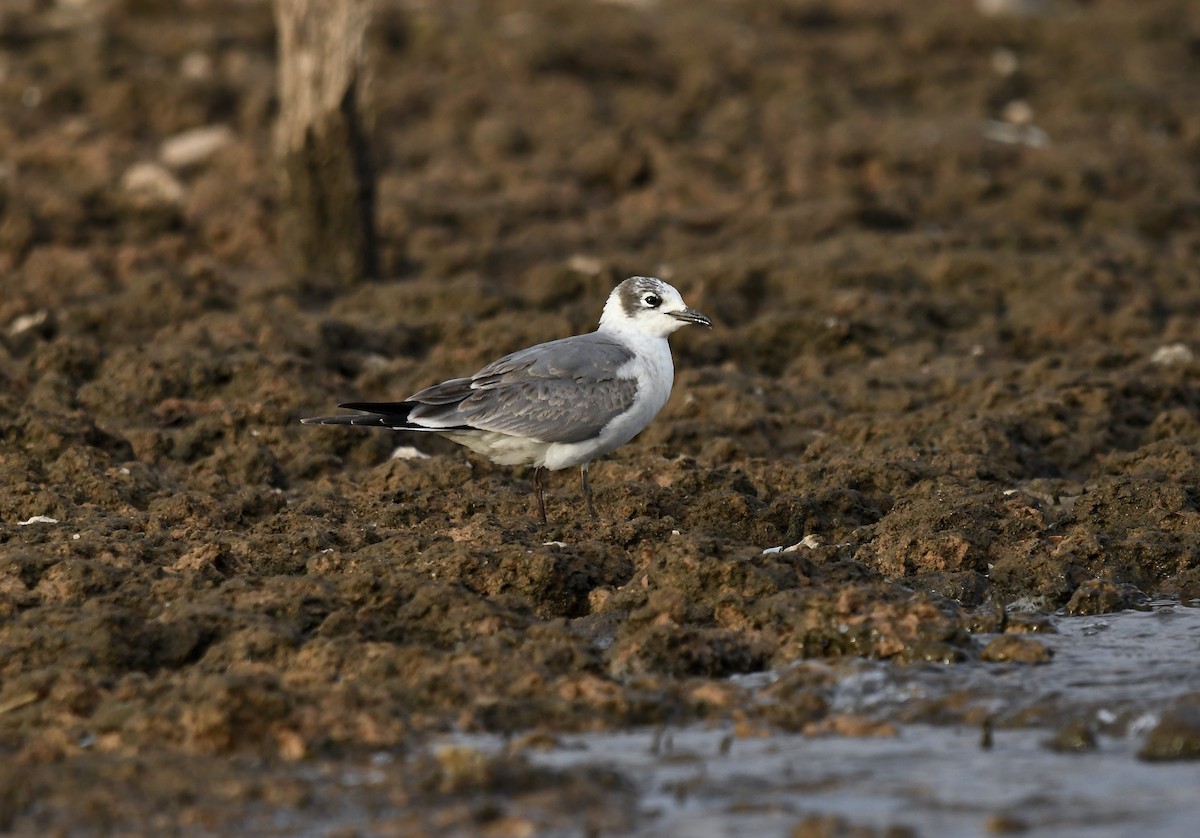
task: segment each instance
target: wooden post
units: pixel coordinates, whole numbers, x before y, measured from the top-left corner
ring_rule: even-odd
[[[375,180],[365,109],[365,37],[373,0],[273,0],[278,34],[280,107],[275,140],[281,183],[280,243],[284,263],[294,277],[325,278],[344,285],[377,274],[375,222]]]

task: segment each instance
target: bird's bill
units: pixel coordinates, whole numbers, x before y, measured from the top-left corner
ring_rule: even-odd
[[[679,311],[670,312],[670,316],[685,323],[691,323],[711,327],[712,325],[710,318],[694,309],[689,307]]]

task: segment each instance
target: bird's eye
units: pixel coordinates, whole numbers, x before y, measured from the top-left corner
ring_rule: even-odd
[[[662,301],[658,295],[652,293],[647,295],[643,298],[643,302],[647,307],[654,308],[658,307]]]

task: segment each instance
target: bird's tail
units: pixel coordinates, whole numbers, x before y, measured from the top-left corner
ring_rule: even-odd
[[[338,407],[360,411],[360,413],[318,417],[302,418],[301,422],[305,424],[338,425],[346,425],[383,428],[395,430],[429,430],[420,426],[410,423],[408,417],[415,404],[406,402],[394,402],[390,403],[354,403],[340,404]]]

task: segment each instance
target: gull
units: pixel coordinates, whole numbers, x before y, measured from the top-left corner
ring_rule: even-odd
[[[687,306],[677,289],[655,277],[635,276],[622,281],[609,295],[596,331],[543,343],[508,354],[467,377],[450,379],[417,392],[403,401],[347,403],[338,406],[360,413],[301,419],[304,424],[349,425],[438,434],[502,465],[534,465],[534,488],[541,521],[547,523],[541,473],[579,465],[583,490],[592,519],[598,519],[588,478],[589,462],[630,441],[647,426],[667,402],[675,377],[668,336],[686,324],[712,325],[710,318]]]

